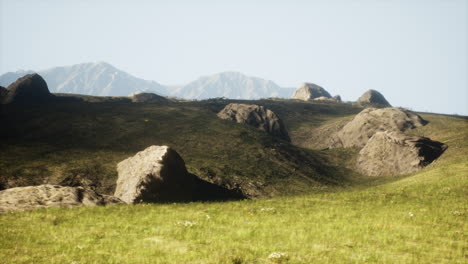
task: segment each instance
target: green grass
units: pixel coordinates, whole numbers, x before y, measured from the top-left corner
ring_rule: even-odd
[[[366,189],[354,188],[310,195],[263,200],[216,203],[198,203],[158,205],[152,204],[128,205],[90,208],[51,209],[0,215],[0,259],[13,263],[272,263],[267,257],[273,252],[285,252],[290,258],[285,263],[466,263],[466,223],[467,219],[466,192],[467,163],[444,166],[386,184]],[[184,226],[185,221],[192,222],[194,226]]]
[[[272,182],[285,187],[287,196],[266,199],[216,203],[156,204],[124,205],[101,207],[43,209],[34,211],[0,214],[0,262],[15,263],[416,263],[466,263],[468,244],[466,236],[468,207],[466,202],[468,193],[468,119],[461,117],[425,114],[424,118],[431,122],[426,126],[410,132],[447,143],[449,147],[442,157],[420,172],[404,176],[384,178],[367,178],[336,166],[340,164],[350,167],[356,150],[337,149],[326,151],[312,151],[288,145],[276,145],[281,155],[254,169],[246,167],[248,173],[261,171],[266,166],[281,166],[284,161],[286,168],[302,160],[277,158],[295,153],[302,158],[306,157],[329,173],[321,174],[314,171],[314,177],[340,175],[347,180],[347,184],[333,184],[324,182],[303,186],[307,194],[292,196],[288,187],[296,191],[303,182],[301,176],[273,177]],[[39,142],[33,133],[18,136],[18,140],[3,142],[1,171],[15,171],[18,167],[34,176],[34,166],[49,171],[56,166],[86,171],[95,171],[92,161],[99,157],[106,158],[110,164],[124,158],[128,153],[149,143],[139,137],[131,144],[126,141],[132,136],[122,136],[121,142],[110,135],[85,145],[92,137],[85,136],[78,146],[64,139],[50,140]],[[256,131],[233,124],[212,119],[212,114],[219,106],[215,103],[191,103],[183,106],[193,111],[173,112],[177,115],[187,114],[191,117],[169,123],[201,136],[206,119],[210,121],[209,131],[217,131],[222,136],[209,139],[227,138],[238,141],[210,145],[210,152],[203,154],[190,140],[178,145],[191,171],[214,165],[219,168],[209,155],[222,155],[222,148],[229,146],[254,146],[249,151],[265,151],[265,158],[275,152],[266,152],[272,141]],[[326,116],[326,106],[318,105],[315,111],[301,111],[303,123],[293,112],[306,108],[302,103],[282,106],[280,102],[266,102],[291,126],[290,133],[295,136],[305,126],[318,128],[350,116],[355,109],[346,108]],[[98,111],[102,105],[88,111],[101,121],[92,124],[113,125],[106,118],[120,122],[129,122],[143,113],[150,118],[162,118],[170,114],[168,109],[155,106],[125,106],[109,115]],[[216,158],[223,164],[246,161],[235,154]],[[277,260],[267,258],[273,252],[284,252],[289,257]],[[124,131],[118,135],[142,133],[130,126],[122,126]],[[167,135],[175,144],[190,133],[181,136]],[[53,132],[55,129],[40,131],[42,135]],[[183,126],[187,120],[194,120],[189,125]],[[107,168],[99,168],[105,176]],[[33,125],[26,120],[23,126]],[[142,126],[135,120],[134,127]],[[159,137],[149,137],[158,142]],[[102,144],[93,149],[92,144]],[[155,135],[167,133],[163,130]],[[54,165],[47,165],[50,159]]]

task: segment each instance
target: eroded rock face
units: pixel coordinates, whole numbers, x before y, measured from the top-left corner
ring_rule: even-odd
[[[315,84],[311,83],[304,83],[299,86],[299,87],[294,93],[292,97],[292,99],[297,99],[306,101],[315,99],[320,97],[331,98],[331,95],[323,88]]]
[[[368,90],[356,101],[359,103],[365,105],[370,105],[376,107],[391,107],[390,103],[389,103],[381,93],[375,90]]]
[[[7,189],[0,192],[0,213],[12,211],[18,211],[45,208],[60,207],[92,206],[119,203],[123,202],[112,196],[99,195],[93,190],[81,187],[69,187],[54,185],[47,185],[20,187]]]
[[[130,97],[131,98],[132,102],[139,103],[164,103],[168,102],[168,98],[167,100],[166,98],[153,93],[140,93],[136,94],[132,94]]]
[[[366,108],[357,115],[339,131],[332,137],[333,144],[329,147],[363,147],[374,134],[381,131],[398,131],[403,132],[418,127],[426,125],[428,122],[423,119],[418,115],[410,111],[398,108],[384,108],[380,109],[374,108]]]
[[[371,176],[386,176],[406,174],[416,172],[429,164],[436,159],[446,150],[447,146],[441,142],[433,141],[428,138],[408,135],[400,132],[379,132],[375,133],[360,152],[358,158],[357,165],[357,169],[364,174]]]
[[[216,115],[222,119],[237,121],[235,122],[245,124],[255,127],[260,130],[264,131],[271,135],[278,137],[287,141],[291,141],[285,126],[280,118],[271,110],[267,109],[263,106],[244,104],[240,104],[230,103]]]
[[[167,202],[188,201],[192,201],[192,190],[194,183],[194,177],[187,172],[184,161],[177,152],[167,146],[151,146],[133,156],[124,160],[117,165],[118,175],[117,185],[114,195],[127,203],[154,202]]]
[[[36,74],[28,74],[20,78],[7,87],[8,92],[4,98],[3,103],[39,103],[48,101],[54,97],[49,91],[48,87],[44,79],[40,75]]]

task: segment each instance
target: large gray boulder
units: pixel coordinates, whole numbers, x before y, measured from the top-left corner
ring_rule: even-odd
[[[389,176],[406,174],[416,172],[429,164],[440,156],[447,148],[445,144],[423,137],[407,135],[401,132],[392,131],[376,132],[359,153],[357,164],[357,169],[362,173],[371,176]]]
[[[118,175],[117,185],[114,195],[127,203],[154,202],[167,202],[192,201],[192,191],[194,183],[194,177],[187,172],[184,161],[177,152],[167,146],[151,146],[131,157],[124,160],[117,165]]]
[[[20,78],[11,84],[7,88],[8,92],[4,98],[3,103],[40,103],[50,101],[54,95],[50,94],[46,81],[39,75],[35,73],[33,74],[28,74]]]
[[[320,97],[331,98],[331,95],[323,88],[315,84],[311,83],[304,83],[300,85],[298,89],[296,89],[291,99],[295,99],[307,101],[315,99]]]
[[[363,105],[370,105],[374,107],[391,107],[390,103],[386,100],[384,96],[379,92],[371,89],[371,90],[366,91],[360,98],[358,98],[357,102]]]
[[[332,137],[332,145],[329,147],[357,147],[362,148],[375,133],[382,131],[398,131],[403,132],[418,127],[426,125],[428,122],[420,117],[420,116],[410,111],[399,108],[384,108],[380,109],[374,108],[366,108],[357,115]]]
[[[19,187],[12,188],[0,191],[0,213],[12,211],[17,211],[37,209],[43,208],[60,207],[91,206],[121,203],[123,202],[118,199],[111,196],[100,195],[90,189],[82,187],[69,187],[54,185],[46,185]]]
[[[244,104],[238,104],[232,103],[229,104],[217,114],[218,118],[235,121],[238,123],[246,124],[254,127],[258,129],[266,132],[271,135],[278,137],[287,141],[291,141],[285,126],[280,118],[272,111],[268,109],[263,106]]]
[[[158,95],[153,93],[135,93],[137,94],[132,94],[130,97],[132,102],[139,103],[167,103],[169,100],[164,97]]]

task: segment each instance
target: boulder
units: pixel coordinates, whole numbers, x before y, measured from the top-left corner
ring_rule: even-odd
[[[35,74],[28,74],[18,79],[7,87],[8,92],[6,96],[3,101],[3,103],[39,103],[48,101],[52,99],[53,95],[49,91],[47,84],[43,78],[39,75],[34,73]]]
[[[299,86],[299,87],[294,93],[292,97],[292,99],[297,99],[306,101],[315,99],[320,97],[331,98],[331,95],[323,88],[315,84],[311,83],[304,83]]]
[[[187,172],[184,162],[177,152],[167,146],[151,146],[131,157],[124,160],[117,165],[118,177],[116,189],[114,195],[127,203],[154,202],[167,202],[192,201],[192,190],[195,178]]]
[[[356,101],[362,105],[370,105],[376,107],[391,107],[391,105],[390,104],[380,92],[371,89],[367,91]]]
[[[132,102],[139,103],[165,103],[169,101],[169,100],[164,97],[158,95],[153,93],[139,93],[135,94],[132,94],[130,97],[132,101]]]
[[[436,159],[446,150],[447,146],[441,142],[433,141],[428,138],[416,136],[408,135],[401,132],[394,131],[392,132],[386,131],[375,133],[359,153],[357,164],[357,169],[364,174],[371,176],[386,176],[406,174],[416,172],[429,164]]]
[[[6,98],[8,91],[5,87],[1,86],[0,87],[0,104],[4,102],[2,101]]]
[[[238,104],[232,103],[229,104],[217,114],[218,118],[235,121],[238,123],[246,124],[254,127],[258,129],[266,132],[271,135],[278,137],[287,141],[291,141],[285,126],[280,118],[272,111],[268,109],[263,106],[244,104]]]
[[[90,189],[82,187],[67,187],[55,185],[47,185],[20,187],[12,188],[0,191],[0,213],[12,211],[17,211],[37,209],[43,208],[60,207],[91,206],[119,203],[123,203],[118,199],[111,196],[100,195]]]
[[[381,131],[399,131],[403,132],[414,128],[426,125],[428,122],[423,119],[418,115],[410,111],[399,108],[384,108],[380,109],[374,108],[366,108],[357,115],[332,137],[332,145],[329,147],[357,147],[362,148],[375,133]]]

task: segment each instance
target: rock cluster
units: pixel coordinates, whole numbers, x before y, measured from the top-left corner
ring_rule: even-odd
[[[240,191],[226,188],[203,180],[192,174],[188,173],[183,160],[177,152],[168,146],[151,146],[135,155],[124,160],[117,165],[118,177],[117,184],[114,196],[102,195],[95,192],[91,187],[83,186],[72,186],[44,185],[12,188],[0,191],[0,213],[12,211],[57,207],[89,206],[122,203],[132,204],[136,203],[208,201],[239,199],[246,198]],[[83,184],[78,181],[72,181],[70,185]]]
[[[218,118],[235,121],[238,123],[246,124],[252,126],[269,134],[277,137],[287,141],[291,141],[285,126],[280,118],[272,111],[268,109],[263,106],[256,105],[242,104],[238,104],[233,103],[229,104],[217,114]]]
[[[416,172],[432,162],[442,154],[448,148],[445,144],[423,137],[407,135],[403,133],[394,131],[394,132],[385,131],[374,134],[370,140],[360,152],[357,163],[357,169],[361,172],[370,176],[386,176],[406,174]]]
[[[414,172],[419,170],[426,166],[437,158],[444,152],[447,147],[445,144],[422,137],[415,136],[404,134],[405,131],[426,125],[428,122],[413,112],[399,108],[367,108],[362,111],[349,122],[340,129],[331,139],[331,148],[338,147],[354,147],[361,148],[356,165],[357,170],[365,174],[371,176],[383,176],[400,175]]]
[[[357,147],[362,148],[375,133],[381,131],[399,131],[403,132],[415,128],[423,126],[428,123],[418,115],[410,111],[399,108],[384,108],[380,109],[374,108],[366,108],[358,114],[340,130],[336,134],[333,139],[334,143],[331,147]]]

